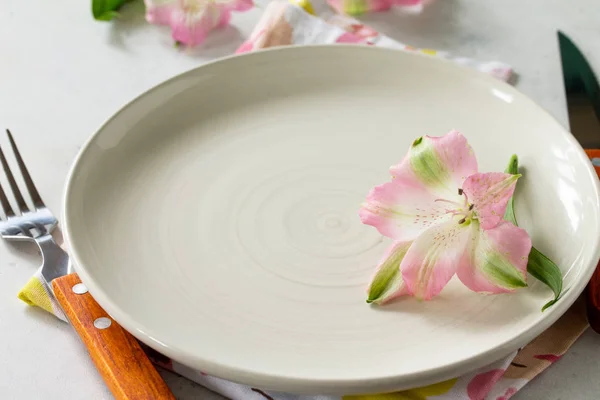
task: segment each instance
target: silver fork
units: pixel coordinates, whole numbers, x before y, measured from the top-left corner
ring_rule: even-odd
[[[58,222],[51,212],[45,205],[39,193],[36,188],[17,147],[11,132],[7,128],[6,132],[14,155],[34,208],[31,211],[19,188],[1,147],[0,148],[0,162],[5,173],[17,207],[17,212],[14,211],[4,190],[0,183],[0,210],[5,214],[0,216],[0,236],[6,240],[21,241],[33,241],[38,245],[43,259],[41,272],[48,285],[54,279],[69,273],[69,258],[67,254],[54,240],[51,234]]]
[[[43,260],[41,274],[49,290],[49,294],[63,311],[84,343],[91,357],[115,398],[120,400],[147,399],[176,400],[170,390],[136,340],[108,316],[104,310],[97,304],[80,281],[76,273],[69,274],[70,266],[68,255],[54,240],[51,234],[58,222],[43,202],[22,159],[11,133],[7,130],[10,144],[34,208],[29,208],[16,182],[5,156],[0,146],[0,162],[7,177],[12,194],[17,205],[17,212],[14,211],[2,186],[0,184],[0,210],[5,216],[0,215],[0,237],[9,240],[23,240],[34,241],[39,247]]]

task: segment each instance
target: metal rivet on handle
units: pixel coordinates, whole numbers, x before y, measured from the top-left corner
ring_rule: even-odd
[[[97,318],[94,322],[94,326],[98,329],[105,329],[111,326],[112,322],[109,318],[103,317],[99,317],[101,318]]]
[[[87,287],[82,283],[78,283],[72,287],[72,291],[75,293],[80,295],[83,294],[87,293],[88,291]]]

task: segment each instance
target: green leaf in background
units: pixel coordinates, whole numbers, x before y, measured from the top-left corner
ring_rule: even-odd
[[[561,295],[563,282],[562,277],[562,273],[556,264],[534,247],[532,247],[528,260],[527,269],[528,273],[548,286],[553,291],[555,298],[543,306],[542,312],[557,302]],[[508,202],[505,214],[504,219],[511,222],[516,226],[518,226],[514,210],[514,195]],[[510,160],[505,172],[506,173],[515,175],[518,174],[518,159],[516,155],[513,155]]]
[[[125,3],[128,1],[126,0],[92,0],[92,13],[95,20],[102,21],[109,21],[118,16],[117,10]]]

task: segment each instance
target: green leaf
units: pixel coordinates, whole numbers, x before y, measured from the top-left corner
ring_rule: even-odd
[[[555,298],[542,307],[542,311],[553,305],[560,298],[563,282],[561,273],[558,267],[547,257],[534,247],[533,246],[529,256],[527,268],[529,273],[537,279],[544,283],[554,291]]]
[[[562,290],[563,281],[561,272],[556,264],[534,247],[532,247],[528,260],[527,269],[528,273],[548,286],[554,293],[555,298],[543,306],[542,311],[550,307],[559,300]],[[518,226],[514,210],[514,196],[509,200],[505,214],[504,219],[511,222],[515,225]],[[506,173],[515,175],[518,174],[518,159],[516,155],[513,155],[510,160],[505,172]]]
[[[99,21],[109,21],[118,16],[117,10],[119,10],[123,4],[127,2],[127,0],[92,0],[92,14],[94,18]]]

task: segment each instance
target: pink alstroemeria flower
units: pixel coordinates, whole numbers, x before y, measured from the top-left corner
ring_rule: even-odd
[[[172,36],[175,41],[190,46],[200,45],[205,39],[209,32],[216,28],[228,25],[230,20],[232,11],[247,11],[253,7],[253,0],[144,0],[146,7],[146,18],[148,22],[161,25],[170,25],[172,32]]]
[[[370,285],[368,301],[380,304],[404,294],[411,294],[420,299],[430,299],[438,294],[455,274],[467,287],[476,292],[495,293],[511,292],[526,285],[526,269],[531,241],[526,231],[503,219],[507,204],[514,191],[519,175],[500,173],[478,173],[477,162],[472,149],[463,135],[454,130],[441,137],[422,137],[414,141],[405,159],[399,165],[391,167],[392,181],[373,188],[359,213],[363,223],[373,226],[383,235],[395,240],[380,263]]]

